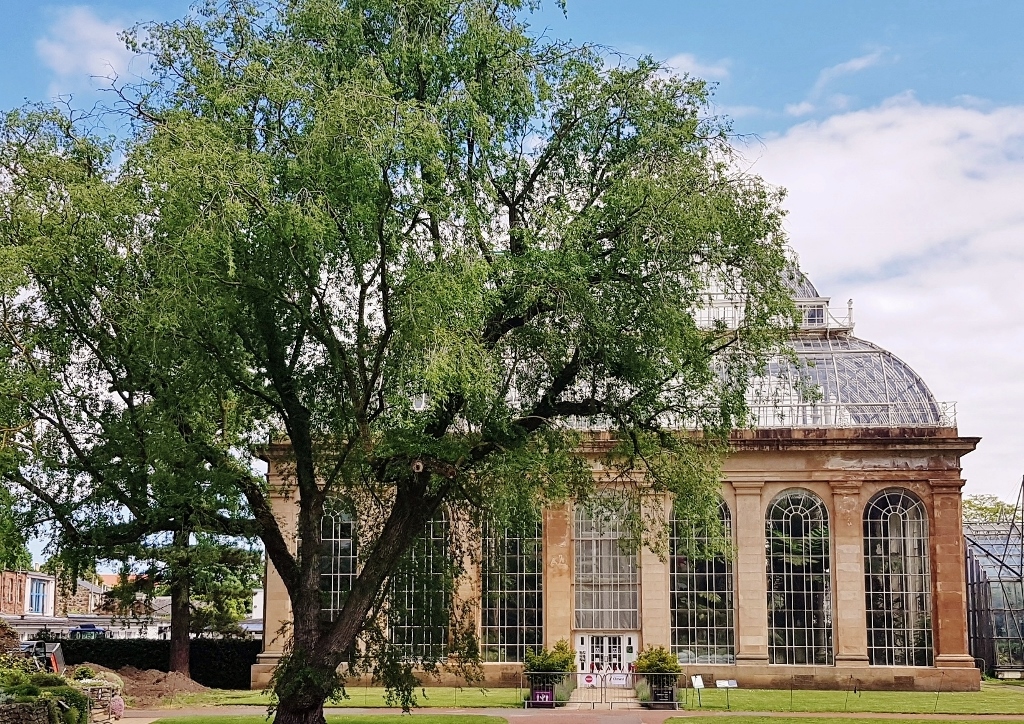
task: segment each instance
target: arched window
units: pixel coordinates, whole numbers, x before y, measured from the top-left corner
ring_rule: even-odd
[[[523,662],[528,648],[538,652],[543,646],[543,584],[542,523],[527,524],[525,534],[485,522],[482,528],[481,583],[481,656],[484,661]]]
[[[714,664],[730,664],[735,662],[734,628],[733,575],[727,544],[732,541],[731,516],[725,501],[720,501],[718,509],[721,531],[710,530],[707,522],[687,520],[677,509],[673,511],[669,543],[672,637],[672,650],[681,661]]]
[[[766,515],[767,598],[769,634],[769,663],[776,664],[833,665],[833,644],[829,531],[828,513],[821,499],[808,490],[787,490],[776,497],[769,506]]]
[[[931,666],[933,662],[931,618],[929,547],[927,513],[921,501],[907,491],[892,488],[873,497],[865,509],[863,523],[864,531],[865,576],[869,662],[874,665],[907,666]]]
[[[355,522],[347,512],[325,513],[322,519],[321,532],[321,557],[320,561],[321,581],[321,616],[324,620],[333,621],[341,611],[357,572],[355,529]]]
[[[395,574],[391,577],[388,610],[388,628],[391,644],[401,650],[407,660],[438,659],[447,651],[451,604],[455,573],[452,559],[448,518],[443,510],[427,523],[423,533],[404,556]]]
[[[583,506],[577,506],[575,520],[575,628],[599,630],[635,630],[639,627],[638,604],[638,567],[636,554],[624,552],[620,544],[622,536],[622,514],[612,511],[591,512]]]

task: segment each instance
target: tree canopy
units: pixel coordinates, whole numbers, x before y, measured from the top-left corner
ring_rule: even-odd
[[[608,433],[607,479],[625,497],[672,492],[715,520],[718,461],[729,430],[746,424],[746,385],[793,327],[793,307],[784,277],[791,263],[782,229],[781,193],[735,163],[727,121],[713,115],[704,81],[672,75],[651,59],[624,61],[531,32],[526,0],[231,0],[170,23],[150,25],[127,34],[128,45],[153,60],[149,82],[117,88],[120,100],[108,121],[128,122],[124,141],[107,141],[95,121],[41,108],[12,112],[0,130],[0,266],[11,281],[3,289],[6,448],[6,477],[43,497],[56,485],[65,500],[111,500],[112,531],[181,529],[181,515],[223,535],[258,535],[292,602],[291,648],[276,677],[279,721],[320,723],[323,701],[341,686],[335,668],[342,662],[370,666],[409,695],[410,669],[378,638],[356,647],[386,597],[388,579],[428,523],[443,508],[512,521],[570,497],[587,498],[595,485],[586,443],[593,429]],[[327,507],[347,509],[362,525],[360,567],[341,611],[328,628],[320,625],[321,526]],[[272,459],[298,506],[296,542],[285,533],[266,480],[254,472],[253,454]],[[722,302],[742,312],[739,328],[717,318]]]

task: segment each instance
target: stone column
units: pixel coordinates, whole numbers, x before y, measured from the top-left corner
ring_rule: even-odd
[[[273,670],[283,654],[291,636],[292,610],[289,596],[282,580],[268,557],[266,564],[266,574],[264,592],[264,617],[263,650],[257,657],[257,663],[251,667],[251,689],[262,689],[268,687]],[[270,503],[283,535],[294,555],[297,543],[297,518],[298,506],[293,487],[286,485],[275,464],[271,462],[268,473],[268,482]]]
[[[832,481],[831,485],[833,496],[834,518],[831,525],[832,553],[832,566],[834,573],[835,639],[834,644],[836,666],[862,666],[868,664],[867,641],[863,530],[863,507],[860,502],[860,481]]]
[[[573,552],[571,541],[573,525],[568,504],[545,510],[543,525],[543,551],[544,557],[543,586],[544,608],[544,639],[546,648],[550,648],[560,639],[571,640],[572,630],[573,602],[572,574],[573,570]]]
[[[965,551],[962,524],[961,491],[964,481],[960,479],[947,480],[932,480],[932,510],[930,536],[930,544],[933,590],[933,611],[932,622],[936,655],[935,666],[949,668],[973,668],[975,664],[968,648],[966,603],[967,593],[965,569]]]
[[[736,550],[734,572],[735,595],[734,600],[737,639],[736,660],[738,664],[765,664],[768,660],[767,593],[765,546],[765,526],[761,501],[763,481],[733,481],[732,485],[735,492],[735,505],[734,518]]]
[[[642,632],[641,637],[644,646],[663,646],[670,649],[671,641],[671,623],[669,577],[669,566],[666,558],[643,546],[639,554],[640,574],[640,620]],[[652,507],[651,515],[647,518],[652,524],[670,520],[671,512],[671,503],[668,496],[659,496],[648,502]],[[661,544],[667,547],[667,540],[662,540]]]

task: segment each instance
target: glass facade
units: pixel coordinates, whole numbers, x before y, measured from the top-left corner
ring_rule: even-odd
[[[450,559],[450,528],[447,515],[440,514],[427,524],[424,533],[403,558],[398,570],[391,578],[388,605],[388,630],[391,644],[402,652],[407,660],[437,659],[445,655],[448,647],[449,626],[454,574]]]
[[[322,543],[320,568],[321,572],[321,618],[326,621],[333,621],[340,612],[357,573],[357,566],[355,532],[355,524],[350,515],[342,512],[324,515],[321,528]]]
[[[707,524],[687,520],[674,511],[671,526],[669,543],[672,650],[683,663],[731,664],[735,662],[733,576],[731,559],[721,544],[732,540],[731,516],[727,505],[721,500],[719,507],[720,531],[710,530]]]
[[[526,535],[486,523],[482,526],[481,582],[481,656],[484,661],[503,662],[524,662],[527,649],[538,651],[543,647],[543,570],[542,526],[539,520]]]
[[[579,630],[636,630],[639,624],[638,605],[639,574],[636,554],[623,551],[619,541],[622,537],[621,514],[603,511],[595,514],[582,506],[577,506],[575,517],[575,598],[574,627]]]
[[[1011,520],[1000,522],[968,522],[964,524],[967,552],[968,602],[968,629],[970,652],[987,672],[1000,677],[1024,677],[1024,525],[1021,521],[1021,509],[1019,505]]]
[[[874,665],[907,666],[931,666],[933,661],[931,614],[931,582],[927,512],[919,499],[904,490],[886,490],[872,498],[865,510],[863,519],[865,579],[869,662]]]
[[[769,506],[766,516],[767,599],[769,635],[769,663],[776,664],[832,665],[834,660],[833,647],[829,529],[828,513],[820,498],[806,490],[787,490],[776,497]]]

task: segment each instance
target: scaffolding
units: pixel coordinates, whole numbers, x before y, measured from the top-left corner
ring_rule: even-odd
[[[1024,517],[1024,480],[1013,510],[1000,511],[994,520],[964,520],[966,546],[966,568],[968,584],[968,630],[970,651],[983,671],[998,678],[1024,679]]]

